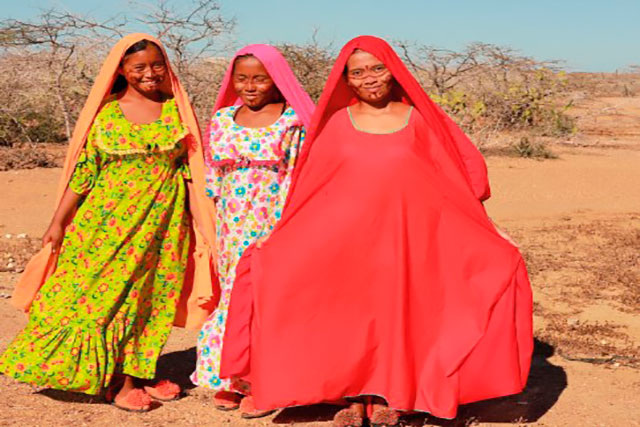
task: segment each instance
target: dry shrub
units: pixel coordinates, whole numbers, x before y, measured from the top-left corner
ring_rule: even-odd
[[[525,130],[546,136],[564,136],[575,132],[575,122],[565,112],[572,104],[565,99],[568,90],[566,76],[556,61],[540,61],[524,56],[509,48],[483,43],[472,43],[459,52],[408,42],[396,42],[404,60],[433,99],[452,115],[465,130],[481,138],[502,131]]]
[[[49,150],[44,147],[44,144],[20,144],[13,147],[0,147],[0,171],[5,171],[19,169],[30,169],[40,167],[48,168],[61,167],[64,159],[62,150]]]
[[[333,49],[331,45],[323,45],[319,43],[314,32],[310,41],[304,44],[284,44],[277,46],[288,61],[301,84],[313,100],[317,102],[324,88],[325,83],[333,64],[334,60]]]
[[[235,25],[235,20],[222,16],[218,0],[192,0],[188,2],[159,1],[155,6],[146,4],[127,17],[116,15],[101,21],[54,9],[44,11],[34,22],[11,19],[0,21],[0,90],[5,98],[0,106],[0,145],[10,146],[17,142],[61,142],[69,139],[76,119],[108,51],[124,33],[142,29],[159,36],[164,42],[175,70],[186,88],[201,120],[207,115],[222,75],[219,63],[210,59],[218,52]],[[132,19],[136,25],[128,28],[128,19]]]

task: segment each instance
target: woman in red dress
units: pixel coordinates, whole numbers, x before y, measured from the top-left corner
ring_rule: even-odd
[[[360,425],[367,415],[374,426],[398,423],[395,410],[424,411],[443,418],[454,418],[459,404],[517,393],[525,386],[532,353],[532,295],[524,263],[518,249],[493,225],[481,204],[490,194],[485,163],[478,150],[446,114],[431,101],[386,41],[366,35],[352,40],[341,50],[314,115],[308,141],[303,149],[283,218],[267,241],[247,250],[237,269],[222,357],[222,376],[239,375],[251,380],[256,408],[270,409],[350,398],[353,404],[336,415],[337,425]]]

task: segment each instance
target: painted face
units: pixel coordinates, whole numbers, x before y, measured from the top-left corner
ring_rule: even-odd
[[[346,77],[348,86],[351,88],[359,99],[365,102],[375,103],[387,100],[391,98],[394,81],[392,74],[380,60],[373,55],[365,51],[357,50],[349,57],[347,64],[347,70]]]
[[[155,46],[150,44],[145,49],[126,56],[123,60],[119,70],[126,80],[128,84],[142,94],[152,94],[160,90],[167,77],[167,68],[165,59],[161,51]]]
[[[234,67],[232,79],[234,88],[236,93],[242,100],[244,104],[253,109],[259,109],[270,103],[276,102],[279,97],[279,92],[274,82],[263,65],[257,58],[249,56],[236,60]]]

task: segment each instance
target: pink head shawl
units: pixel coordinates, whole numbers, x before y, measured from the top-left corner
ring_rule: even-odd
[[[212,115],[222,108],[242,103],[232,86],[232,77],[234,62],[238,56],[252,54],[262,63],[286,101],[293,109],[306,128],[311,125],[311,117],[315,108],[314,103],[298,81],[283,55],[275,47],[265,44],[252,44],[242,48],[234,55],[226,72],[212,112]],[[209,122],[204,139],[208,145],[210,134],[210,124]]]

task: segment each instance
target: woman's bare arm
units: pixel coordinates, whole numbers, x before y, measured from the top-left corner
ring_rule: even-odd
[[[67,187],[59,206],[55,213],[50,225],[49,226],[42,239],[42,244],[44,247],[47,243],[51,243],[52,247],[52,252],[57,253],[62,243],[64,232],[64,226],[72,217],[78,204],[83,198],[85,197],[76,193]]]

